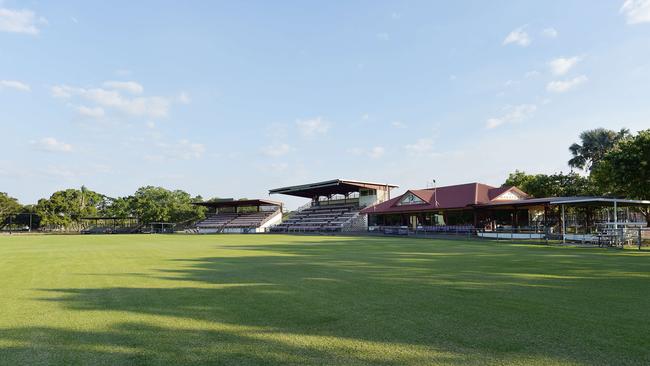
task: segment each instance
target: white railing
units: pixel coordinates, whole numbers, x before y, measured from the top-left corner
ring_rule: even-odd
[[[365,231],[367,228],[367,215],[361,214],[358,210],[353,216],[341,225],[341,231],[344,232]]]

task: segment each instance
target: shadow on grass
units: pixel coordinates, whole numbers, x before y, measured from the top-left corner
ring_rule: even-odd
[[[185,329],[153,326],[145,323],[120,323],[104,331],[77,331],[66,329],[36,327],[4,330],[1,339],[5,346],[0,347],[0,363],[8,365],[208,365],[329,364],[360,365],[423,364],[433,362],[441,364],[462,365],[470,361],[468,357],[413,346],[383,343],[362,343],[325,337],[316,337],[308,335],[289,335],[256,328],[222,326],[214,324],[204,329]],[[381,352],[399,352],[390,357]]]
[[[60,364],[80,363],[107,364],[411,364],[536,363],[570,362],[584,364],[641,364],[649,362],[647,329],[650,325],[647,316],[650,257],[619,255],[597,250],[435,242],[415,240],[335,238],[315,245],[313,241],[249,246],[224,245],[221,249],[251,252],[243,256],[218,256],[195,259],[176,259],[169,265],[174,269],[160,268],[157,279],[187,282],[187,286],[166,288],[106,288],[46,290],[56,295],[42,300],[57,302],[75,311],[113,311],[174,319],[181,325],[161,327],[143,323],[122,323],[107,331],[82,332],[49,328],[23,328],[0,330],[0,360],[54,361]]]

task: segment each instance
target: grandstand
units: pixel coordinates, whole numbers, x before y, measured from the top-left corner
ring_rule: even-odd
[[[196,231],[200,233],[257,233],[266,232],[270,226],[278,224],[282,221],[282,203],[269,200],[259,199],[247,200],[249,199],[235,200],[230,199],[210,202],[195,203],[195,205],[203,206],[208,208],[208,213],[206,218],[196,224]]]
[[[272,232],[332,232],[366,230],[367,226],[366,215],[360,215],[360,209],[383,202],[390,199],[390,190],[398,186],[393,185],[342,179],[336,179],[327,181],[280,188],[270,190],[269,194],[282,194],[312,199],[309,203],[295,211],[283,222],[270,228]]]

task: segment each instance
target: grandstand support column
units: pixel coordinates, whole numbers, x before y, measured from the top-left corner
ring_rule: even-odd
[[[562,243],[566,243],[566,221],[564,217],[564,205],[562,205],[562,219],[561,217],[562,223]]]

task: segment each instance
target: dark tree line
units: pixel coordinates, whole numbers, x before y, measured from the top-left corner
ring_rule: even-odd
[[[205,217],[205,208],[191,204],[204,201],[201,196],[192,197],[189,193],[179,190],[170,190],[160,187],[147,186],[139,189],[132,195],[124,197],[113,198],[83,187],[79,189],[68,189],[55,192],[48,198],[40,199],[37,204],[23,206],[19,204],[17,200],[4,193],[0,193],[0,228],[8,223],[9,218],[19,213],[31,213],[38,216],[39,225],[44,228],[63,230],[80,230],[83,218],[92,217],[118,217],[123,218],[134,217],[140,219],[141,223],[160,222],[170,222],[177,223],[201,219]]]

